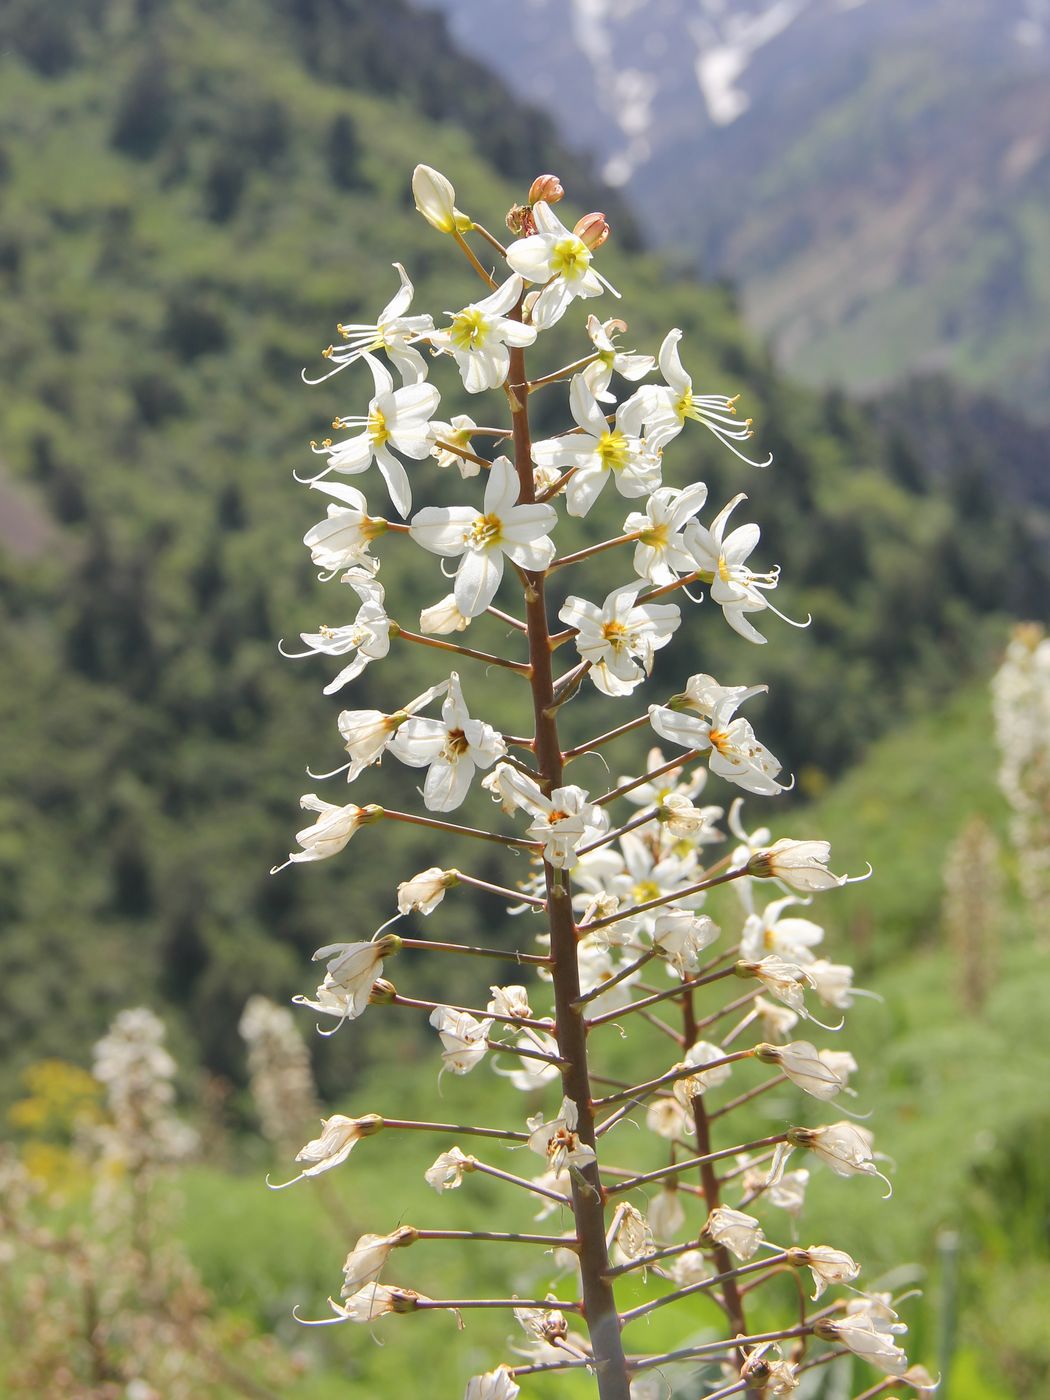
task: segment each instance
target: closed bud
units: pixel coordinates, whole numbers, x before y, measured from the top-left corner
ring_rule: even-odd
[[[389,979],[379,978],[373,982],[369,996],[369,1004],[373,1005],[380,1004],[392,1004],[397,996],[396,986]]]
[[[455,190],[447,178],[433,168],[420,164],[415,168],[412,179],[412,187],[416,208],[431,225],[439,231],[448,234],[468,231],[472,226],[470,219],[455,207]]]
[[[548,173],[539,176],[533,181],[528,194],[528,202],[530,206],[541,200],[549,205],[559,202],[564,196],[564,189],[558,177]]]
[[[611,231],[603,212],[592,212],[583,216],[575,225],[573,231],[592,252],[601,247],[608,238]]]

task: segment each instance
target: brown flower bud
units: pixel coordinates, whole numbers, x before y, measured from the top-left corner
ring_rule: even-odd
[[[549,204],[553,204],[561,200],[564,196],[564,189],[558,177],[548,173],[539,176],[533,181],[528,194],[528,205],[533,205],[539,201]]]
[[[397,994],[395,985],[386,978],[379,978],[373,982],[369,997],[369,1004],[375,1005],[382,1004],[392,1004]]]
[[[582,217],[576,224],[573,231],[584,243],[589,249],[593,251],[600,247],[607,239],[611,231],[603,213],[599,212],[592,212]]]

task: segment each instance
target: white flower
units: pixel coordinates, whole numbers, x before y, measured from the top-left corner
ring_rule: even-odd
[[[804,1207],[806,1190],[810,1176],[808,1169],[802,1168],[783,1173],[779,1180],[770,1184],[766,1190],[764,1199],[771,1205],[797,1217]]]
[[[432,435],[431,455],[442,468],[457,467],[463,480],[477,476],[481,469],[480,464],[440,443],[470,450],[473,432],[478,426],[470,416],[461,414],[453,417],[450,423],[433,421],[431,425]]]
[[[305,1178],[316,1176],[337,1166],[345,1161],[358,1141],[381,1130],[383,1126],[382,1119],[373,1114],[357,1119],[340,1114],[322,1120],[322,1132],[319,1137],[307,1143],[296,1156],[295,1161],[307,1163],[300,1175],[282,1186],[287,1186]]]
[[[854,990],[852,986],[853,970],[849,965],[832,963],[824,958],[809,963],[807,967],[814,990],[821,1001],[826,1005],[841,1009],[847,1009],[853,1005]]]
[[[721,839],[720,833],[712,832],[712,823],[721,816],[722,808],[708,806],[701,808],[694,806],[690,800],[682,794],[670,793],[659,804],[657,819],[675,840],[687,840],[697,844],[707,844]]]
[[[718,1087],[730,1078],[732,1070],[730,1065],[715,1063],[713,1068],[707,1069],[702,1067],[725,1059],[726,1051],[716,1044],[698,1040],[690,1047],[680,1068],[694,1066],[698,1067],[697,1073],[677,1080],[672,1087],[672,1091],[683,1107],[690,1108],[693,1099],[703,1094],[707,1089]]]
[[[647,502],[645,513],[634,512],[628,515],[623,524],[623,533],[640,535],[634,554],[634,569],[637,574],[655,585],[671,584],[681,575],[693,573],[696,568],[695,560],[686,546],[684,530],[688,522],[704,505],[708,492],[705,482],[697,482],[681,490],[665,487],[654,491]]]
[[[473,619],[490,605],[502,579],[505,555],[524,570],[545,571],[554,557],[555,547],[548,534],[558,520],[553,506],[535,503],[517,504],[519,486],[514,467],[503,455],[492,462],[485,491],[483,513],[472,507],[424,507],[411,521],[411,536],[425,549],[445,557],[462,556],[455,579],[454,592],[455,603],[463,615]]]
[[[569,400],[572,415],[581,431],[535,443],[532,449],[533,460],[541,470],[573,468],[573,474],[567,484],[565,494],[569,516],[586,516],[610,477],[622,496],[632,498],[649,494],[660,482],[661,465],[659,456],[649,450],[641,436],[643,403],[637,394],[617,408],[614,424],[608,424],[582,374],[572,377]]]
[[[531,778],[506,764],[501,764],[483,785],[505,803],[526,810],[534,818],[527,832],[529,838],[543,843],[545,859],[556,868],[569,868],[574,864],[576,851],[586,838],[595,837],[608,828],[608,814],[587,801],[587,792],[577,786],[569,785],[553,790],[548,798]]]
[[[615,590],[609,594],[601,608],[576,596],[570,596],[558,614],[560,620],[577,629],[576,645],[581,657],[591,663],[590,676],[599,690],[612,697],[628,695],[651,673],[655,651],[667,644],[681,622],[678,606],[666,604],[636,604],[640,586],[630,585]]]
[[[440,1005],[430,1014],[430,1023],[438,1032],[444,1049],[443,1056],[444,1067],[457,1075],[466,1075],[483,1059],[488,1049],[487,1038],[492,1026],[491,1019],[479,1021],[469,1013]]]
[[[449,234],[469,231],[473,226],[471,220],[455,207],[455,190],[446,177],[431,167],[419,163],[415,168],[412,179],[412,190],[416,208],[431,225],[440,232]]]
[[[744,563],[760,539],[760,528],[755,523],[739,527],[723,540],[723,534],[730,515],[737,505],[748,497],[741,493],[732,499],[715,518],[709,530],[694,520],[685,529],[685,543],[702,577],[709,585],[712,599],[720,606],[729,625],[748,641],[763,645],[767,640],[746,619],[745,614],[768,609],[790,625],[807,626],[794,623],[769,602],[765,595],[779,583],[779,567],[757,575]]]
[[[472,1377],[468,1381],[463,1400],[516,1400],[520,1392],[520,1388],[516,1383],[509,1368],[501,1364],[496,1370]]]
[[[457,673],[453,672],[449,679],[447,695],[443,705],[441,721],[414,716],[401,725],[389,745],[390,751],[402,762],[410,766],[429,768],[423,790],[424,804],[431,811],[451,811],[462,804],[478,766],[486,769],[507,751],[502,738],[490,725],[470,717],[466,707]]]
[[[451,325],[431,336],[431,343],[437,350],[453,355],[459,367],[465,389],[472,394],[496,388],[505,382],[509,369],[510,349],[534,344],[538,333],[535,327],[523,325],[521,321],[506,316],[521,299],[524,287],[521,277],[514,275],[490,295],[451,316]]]
[[[615,1238],[615,1247],[619,1256],[616,1262],[632,1261],[651,1254],[656,1250],[652,1231],[643,1215],[632,1205],[625,1203],[617,1211],[619,1218]]]
[[[672,1261],[667,1267],[666,1273],[678,1287],[688,1287],[704,1281],[712,1276],[712,1269],[707,1256],[700,1249],[692,1249],[674,1257]]]
[[[401,263],[393,263],[401,281],[399,289],[379,314],[374,324],[340,324],[337,329],[346,344],[328,347],[323,355],[334,366],[329,372],[315,379],[303,378],[309,384],[320,384],[367,353],[382,349],[399,371],[405,384],[422,382],[426,376],[425,361],[418,351],[411,348],[412,342],[426,336],[435,327],[430,314],[406,315],[415,290]]]
[[[513,1310],[515,1319],[526,1333],[536,1341],[548,1343],[566,1337],[568,1328],[564,1313],[558,1308],[549,1309],[518,1307]],[[554,1294],[548,1293],[546,1297],[547,1301],[554,1302],[558,1301]]]
[[[839,1051],[824,1049],[819,1052],[820,1058],[829,1069],[840,1077],[844,1084],[848,1083],[849,1076],[857,1071],[858,1065],[853,1055],[848,1051]]]
[[[507,261],[512,269],[528,282],[545,284],[532,306],[531,323],[539,329],[546,329],[558,321],[575,297],[590,298],[601,294],[605,287],[619,295],[591,266],[592,252],[578,235],[563,226],[545,202],[538,201],[532,211],[537,233],[512,243],[507,252]]]
[[[472,620],[462,613],[456,603],[454,594],[448,594],[437,603],[421,610],[420,617],[420,631],[426,635],[445,635],[465,630]]]
[[[830,1284],[853,1283],[860,1273],[860,1265],[845,1252],[825,1245],[788,1250],[789,1262],[798,1267],[808,1267],[812,1273],[815,1289],[812,1301],[818,1301]]]
[[[376,568],[379,564],[368,554],[371,543],[388,530],[387,522],[380,517],[368,516],[365,496],[355,488],[336,483],[314,482],[313,487],[345,503],[328,505],[326,519],[311,527],[302,539],[310,550],[312,561],[328,579],[343,568]]]
[[[748,864],[748,874],[760,878],[776,878],[794,890],[804,893],[818,892],[846,884],[850,877],[835,875],[827,869],[831,850],[829,842],[821,840],[796,840],[781,838],[768,847],[754,852]]]
[[[312,481],[332,471],[347,475],[360,474],[375,462],[387,486],[392,502],[403,518],[411,511],[411,489],[404,465],[391,453],[393,449],[412,459],[421,460],[429,455],[431,448],[431,421],[440,401],[438,389],[426,383],[407,384],[395,391],[391,373],[373,356],[366,353],[363,357],[373,372],[374,394],[365,416],[344,416],[335,420],[335,428],[361,428],[355,436],[336,443],[326,442],[313,450],[328,456],[328,464]]]
[[[657,777],[636,787],[624,795],[627,801],[642,807],[657,806],[673,794],[691,799],[699,795],[706,784],[708,774],[706,769],[695,765],[684,779],[685,766],[679,766],[663,772]],[[654,746],[647,754],[644,765],[645,773],[654,773],[665,768],[667,760],[661,749]],[[632,780],[632,775],[623,775],[618,779],[617,787]],[[721,808],[707,808],[713,813],[721,814]]]
[[[530,1093],[540,1089],[558,1077],[559,1069],[557,1064],[530,1057],[521,1057],[512,1069],[504,1069],[494,1065],[496,1073],[508,1079],[513,1087],[523,1093]],[[554,1038],[541,1032],[528,1030],[521,1033],[517,1040],[517,1046],[527,1050],[537,1050],[546,1055],[558,1057],[559,1048]],[[488,1009],[493,1011],[494,1003],[490,1001]]]
[[[431,867],[397,886],[398,908],[400,913],[418,912],[427,916],[441,903],[448,889],[458,882],[458,872],[437,867]]]
[[[446,1152],[440,1154],[432,1165],[424,1174],[425,1180],[438,1192],[455,1189],[461,1186],[464,1174],[475,1170],[476,1158],[462,1153],[458,1147],[454,1146]]]
[[[657,914],[653,932],[653,941],[683,979],[696,972],[699,964],[698,954],[716,940],[721,930],[708,915],[698,916],[688,910],[668,909]]]
[[[569,1166],[583,1167],[596,1159],[594,1149],[580,1141],[577,1133],[578,1113],[575,1102],[564,1096],[559,1114],[555,1119],[545,1122],[541,1113],[526,1120],[530,1131],[528,1145],[531,1150],[547,1159],[550,1170],[556,1173]]]
[[[669,706],[650,706],[650,723],[658,735],[684,747],[704,751],[710,749],[709,767],[712,772],[750,791],[763,795],[772,795],[785,789],[775,780],[781,764],[758,740],[749,722],[733,717],[738,705],[766,687],[721,687],[709,675],[691,677],[686,691]]]
[[[779,1343],[765,1343],[754,1348],[749,1352],[740,1373],[742,1379],[748,1380],[756,1390],[761,1389],[762,1393],[778,1396],[792,1393],[800,1387],[797,1365],[783,1358]],[[772,1348],[777,1359],[767,1359],[767,1354]]]
[[[751,1006],[762,1022],[763,1032],[766,1036],[781,1038],[788,1036],[800,1019],[796,1013],[786,1006],[773,1003],[760,996],[756,996]]]
[[[908,1365],[908,1359],[905,1353],[893,1340],[891,1335],[877,1327],[871,1318],[862,1316],[835,1321],[829,1318],[820,1319],[815,1325],[815,1332],[823,1339],[844,1345],[865,1361],[891,1375],[901,1375]]]
[[[808,1015],[804,999],[805,988],[813,986],[807,970],[775,955],[771,955],[756,961],[742,960],[737,964],[738,974],[744,977],[754,977],[775,997],[804,1018]]]
[[[412,1244],[417,1237],[417,1232],[411,1227],[401,1227],[389,1235],[363,1234],[347,1256],[343,1267],[344,1281],[341,1294],[345,1298],[351,1296],[368,1284],[376,1282],[392,1249]]]
[[[293,998],[294,1002],[323,1014],[335,1016],[340,1024],[358,1018],[367,1008],[373,983],[382,974],[385,957],[398,950],[401,941],[394,935],[387,935],[369,942],[332,944],[317,950],[313,956],[314,961],[328,959],[325,978],[313,999],[300,995]]]
[[[754,1047],[755,1055],[761,1062],[776,1065],[791,1082],[808,1094],[825,1101],[832,1099],[845,1087],[845,1081],[826,1062],[811,1043],[803,1041],[795,1041],[784,1045],[761,1043]]]
[[[712,1210],[701,1233],[702,1237],[725,1246],[738,1258],[745,1261],[753,1257],[765,1237],[763,1231],[755,1217],[729,1207],[720,1206]]]
[[[284,656],[301,657],[320,653],[342,657],[353,652],[353,658],[323,690],[324,695],[334,693],[361,674],[370,661],[384,658],[389,653],[390,620],[385,611],[383,587],[368,570],[352,569],[342,577],[356,591],[361,603],[353,624],[335,628],[322,625],[316,633],[300,633],[301,639],[307,647],[306,652],[294,653],[281,650]]]
[[[448,690],[447,680],[429,688],[392,714],[376,710],[341,711],[336,722],[351,760],[347,767],[347,782],[354,781],[365,768],[379,761],[399,729],[411,716]]]
[[[685,1213],[681,1203],[679,1190],[664,1186],[649,1203],[647,1214],[648,1223],[655,1238],[660,1241],[667,1241],[673,1238],[685,1222]]]
[[[371,1283],[354,1293],[349,1295],[341,1305],[330,1298],[329,1303],[336,1315],[335,1319],[326,1319],[327,1322],[346,1321],[362,1324],[370,1323],[382,1316],[392,1313],[402,1313],[414,1311],[419,1301],[429,1301],[413,1290]]]
[[[522,984],[510,984],[503,986],[490,986],[491,997],[487,1009],[490,1014],[519,1019],[532,1019],[532,1013],[527,990]]]
[[[789,1130],[788,1142],[778,1147],[770,1171],[770,1180],[777,1180],[793,1147],[800,1147],[810,1150],[840,1176],[859,1174],[877,1177],[886,1184],[890,1194],[893,1190],[887,1178],[876,1168],[872,1153],[873,1136],[869,1130],[846,1120],[813,1128],[793,1128]]]
[[[754,462],[733,445],[753,437],[751,419],[741,421],[736,417],[735,400],[722,395],[697,395],[693,393],[692,382],[681,363],[678,352],[678,343],[683,335],[679,329],[671,329],[665,338],[659,351],[659,365],[667,385],[645,389],[649,402],[647,425],[651,439],[660,449],[680,433],[687,419],[698,421],[706,427],[737,456],[750,465],[764,467],[772,461],[771,456],[762,462]]]
[[[273,875],[293,863],[310,862],[328,858],[341,852],[361,825],[371,820],[379,811],[374,807],[361,807],[351,804],[340,806],[323,801],[314,794],[305,794],[300,799],[300,808],[320,814],[315,822],[297,832],[295,839],[303,849],[290,853],[286,863],[270,869]]]
[[[657,1097],[651,1102],[646,1115],[646,1127],[659,1136],[670,1140],[688,1135],[694,1131],[694,1125],[688,1120],[684,1106],[674,1097]]]
[[[607,391],[614,371],[633,382],[642,378],[652,370],[656,363],[654,357],[619,350],[613,339],[614,335],[623,333],[627,328],[625,322],[614,319],[602,323],[592,314],[587,317],[586,329],[598,355],[597,359],[583,371],[589,387],[595,398],[603,402],[615,402],[615,397]]]
[[[800,903],[793,895],[767,904],[763,912],[748,914],[741,935],[741,952],[744,957],[761,957],[768,953],[773,953],[808,967],[814,960],[813,948],[822,941],[824,934],[822,927],[807,919],[796,917],[782,917],[784,910]]]

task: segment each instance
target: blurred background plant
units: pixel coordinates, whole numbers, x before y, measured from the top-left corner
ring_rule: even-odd
[[[314,520],[284,475],[324,427],[298,378],[338,322],[372,312],[395,245],[428,305],[437,269],[404,175],[418,160],[453,170],[467,199],[508,205],[540,170],[558,172],[576,213],[603,207],[614,228],[602,265],[638,311],[628,339],[641,350],[672,320],[698,349],[697,378],[741,388],[778,464],[754,502],[780,553],[788,613],[815,616],[810,633],[771,639],[762,659],[772,695],[754,721],[772,748],[797,759],[807,825],[833,836],[837,869],[876,867],[876,880],[842,892],[830,921],[867,985],[886,994],[853,1023],[881,1133],[900,1162],[895,1206],[855,1221],[841,1245],[875,1264],[916,1257],[926,1272],[917,1353],[933,1364],[952,1292],[957,1325],[945,1387],[954,1400],[1008,1400],[1037,1393],[1050,1361],[1043,1320],[1049,1296],[1046,967],[1045,839],[1016,805],[1047,751],[1046,709],[1010,719],[988,684],[998,665],[1029,666],[1009,638],[1016,620],[1048,620],[1047,437],[1012,404],[908,377],[862,401],[835,386],[803,388],[745,326],[729,283],[699,283],[681,229],[662,253],[618,253],[653,237],[655,198],[633,180],[610,192],[575,148],[581,132],[535,87],[542,113],[450,42],[441,20],[397,0],[167,0],[9,0],[0,10],[0,367],[0,638],[7,664],[0,757],[0,1048],[10,1151],[5,1170],[5,1315],[0,1372],[11,1395],[181,1394],[135,1352],[188,1354],[194,1395],[241,1394],[226,1373],[205,1366],[209,1350],[253,1384],[302,1397],[410,1392],[421,1373],[455,1393],[438,1330],[412,1325],[373,1373],[370,1346],[296,1331],[291,1306],[323,1301],[370,1192],[421,1200],[423,1162],[408,1150],[385,1172],[365,1161],[329,1195],[264,1195],[258,1123],[307,1090],[303,1061],[257,1118],[239,1025],[251,993],[287,1002],[311,950],[335,937],[366,937],[385,915],[388,883],[433,863],[433,850],[405,830],[386,833],[382,859],[272,882],[267,869],[286,848],[287,796],[335,710],[274,656],[275,639],[316,624],[317,592],[288,515]],[[92,1046],[129,1003],[164,1013],[178,1118],[200,1134],[193,1156],[149,1170],[157,1292],[143,1293],[126,1173],[111,1177],[125,1206],[99,1218],[97,1129],[114,1125],[92,1068]],[[1045,50],[1033,46],[1022,77],[989,65],[1006,132],[989,167],[1021,170],[1015,229],[1037,240],[1049,207],[1043,106],[1028,78]],[[905,170],[908,111],[924,111],[933,73],[887,27],[879,63],[900,82],[865,84],[865,111],[893,111],[890,132],[855,112],[847,129],[869,135],[834,170]],[[330,1097],[349,1077],[339,1039],[318,1049],[311,1066],[322,1102],[360,1112],[387,1063],[412,1067],[418,1050],[404,1023],[376,1016],[353,1067],[351,1102]],[[987,215],[986,268],[1022,267],[1026,287],[1006,304],[991,277],[982,303],[1027,347],[1050,334],[1034,308],[1040,256],[1007,257],[1016,235]],[[83,1252],[105,1332],[119,1314],[138,1340],[107,1342],[118,1375],[97,1377],[77,1249]],[[697,208],[757,185],[750,158],[738,180],[676,180]],[[879,234],[924,277],[920,228]],[[779,70],[804,90],[822,51],[802,46]],[[502,908],[482,906],[463,938],[501,939]],[[949,850],[976,817],[989,831],[952,859],[957,895],[944,893]],[[703,668],[735,679],[729,647],[705,636]],[[698,452],[697,471],[717,492],[731,479],[714,453]],[[422,593],[420,576],[389,561],[390,594]],[[650,28],[676,43],[675,6],[650,9]],[[961,192],[992,187],[960,158],[952,176]],[[434,1083],[422,1076],[403,1110],[425,1116]],[[946,1227],[956,1232],[952,1284],[935,1244]],[[901,6],[838,8],[868,26]],[[491,31],[532,8],[487,7]],[[413,694],[413,657],[397,657],[395,682]],[[768,108],[761,128],[775,166],[777,121]],[[474,1323],[480,1360],[501,1341]],[[819,172],[822,147],[791,131]],[[999,725],[1009,794],[996,786]],[[468,970],[443,999],[478,990]]]

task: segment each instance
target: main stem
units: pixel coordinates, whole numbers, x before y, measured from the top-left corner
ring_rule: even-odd
[[[572,1194],[582,1282],[583,1312],[590,1336],[600,1400],[630,1400],[629,1384],[613,1287],[606,1276],[609,1269],[604,1202],[596,1160],[572,1175]],[[577,1105],[580,1141],[595,1148],[596,1136],[587,1060],[587,1030],[582,1009],[576,1005],[581,995],[577,955],[577,936],[567,873],[544,862],[558,1049],[566,1064],[562,1071],[563,1093]],[[542,783],[548,792],[562,784],[564,760],[559,737],[554,697],[552,654],[542,573],[526,573],[525,602],[535,728],[535,756]],[[508,384],[511,394],[514,454],[521,503],[533,503],[535,496],[524,351],[512,349]]]

